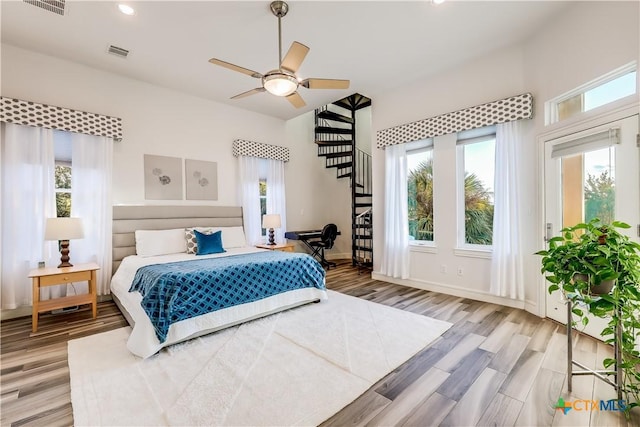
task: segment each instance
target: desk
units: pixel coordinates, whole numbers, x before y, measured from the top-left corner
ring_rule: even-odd
[[[33,290],[32,327],[33,332],[37,331],[39,313],[83,304],[91,304],[93,317],[95,319],[97,315],[96,271],[101,267],[94,263],[88,263],[86,264],[78,264],[71,267],[55,268],[41,268],[30,270],[28,277],[32,278]],[[86,281],[87,281],[89,290],[88,294],[75,295],[40,301],[40,290],[42,287]]]
[[[577,361],[573,360],[572,347],[572,334],[573,330],[572,323],[572,310],[573,302],[567,297],[567,366],[568,364],[567,377],[568,391],[572,392],[572,377],[575,375],[593,375],[604,382],[612,386],[616,391],[619,402],[622,400],[622,391],[621,387],[622,381],[622,370],[618,368],[619,364],[622,359],[621,348],[619,344],[622,340],[622,328],[620,324],[616,325],[614,347],[615,369],[611,370],[593,370],[589,368]],[[581,371],[575,371],[572,366],[575,365],[582,369]],[[607,376],[615,376],[615,381],[610,380]]]

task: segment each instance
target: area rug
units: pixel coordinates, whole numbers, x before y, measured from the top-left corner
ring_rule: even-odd
[[[376,382],[426,346],[450,327],[449,323],[330,291],[328,300],[279,313],[167,348],[148,359],[139,359],[125,348],[130,331],[128,327],[69,341],[68,354],[74,422],[76,426],[100,425],[119,426],[205,425],[266,426],[317,425],[353,401]]]

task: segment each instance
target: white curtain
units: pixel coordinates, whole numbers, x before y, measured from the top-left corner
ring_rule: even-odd
[[[278,243],[284,243],[284,234],[286,230],[286,210],[285,187],[284,162],[279,160],[267,159],[267,173],[266,177],[267,183],[267,198],[266,202],[267,214],[279,214],[281,219],[281,227],[274,230],[275,234],[275,241]]]
[[[407,164],[406,144],[391,145],[385,149],[385,193],[386,197],[385,204],[384,243],[381,265],[381,273],[391,277],[405,279],[409,277],[409,240],[408,217]]]
[[[72,147],[72,171],[71,216],[81,218],[84,231],[84,238],[70,241],[71,260],[73,264],[85,262],[95,262],[101,267],[97,272],[97,290],[99,295],[110,294],[109,286],[112,268],[112,182],[113,142],[111,138],[73,133],[71,137]],[[83,289],[80,293],[87,292]]]
[[[32,304],[32,291],[31,280],[27,277],[30,269],[37,268],[39,261],[55,261],[57,266],[60,257],[57,247],[57,242],[44,241],[44,227],[46,217],[56,217],[55,200],[53,131],[49,129],[17,125],[6,123],[3,127],[2,150],[2,215],[1,260],[2,264],[1,283],[1,293],[2,309],[11,309]],[[48,298],[43,291],[43,299]]]
[[[240,187],[243,211],[243,220],[245,235],[248,245],[253,245],[262,243],[261,228],[261,216],[259,186],[259,177],[260,159],[255,157],[245,156],[239,156]]]
[[[494,205],[493,246],[491,277],[491,293],[520,301],[524,300],[524,288],[523,261],[521,244],[522,234],[522,224],[520,203],[518,197],[520,187],[519,168],[521,140],[521,125],[518,120],[497,125],[496,131]]]

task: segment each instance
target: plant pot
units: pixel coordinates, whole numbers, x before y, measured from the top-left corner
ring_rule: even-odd
[[[594,285],[590,280],[588,275],[579,273],[575,273],[573,277],[575,281],[582,281],[590,283],[589,293],[592,295],[598,295],[609,294],[613,287],[615,280],[604,280],[598,285]]]

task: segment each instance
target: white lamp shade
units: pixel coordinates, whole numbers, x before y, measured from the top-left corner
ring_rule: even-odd
[[[263,85],[266,90],[272,94],[279,96],[287,96],[291,94],[297,90],[299,84],[297,80],[294,76],[290,76],[285,74],[274,74],[263,77]]]
[[[281,226],[281,219],[279,214],[265,214],[263,217],[263,225],[262,223],[263,228],[267,229],[272,228],[280,228]]]
[[[84,237],[82,222],[80,218],[59,217],[61,218],[47,218],[45,226],[45,240],[63,240],[80,239]]]

